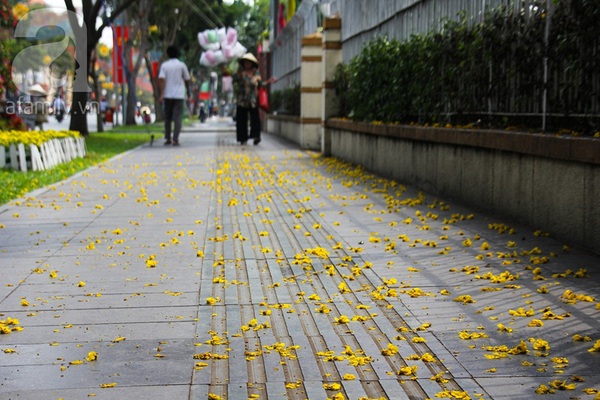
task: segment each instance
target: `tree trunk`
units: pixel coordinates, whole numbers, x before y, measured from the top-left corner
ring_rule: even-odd
[[[134,72],[128,72],[128,86],[127,101],[125,117],[125,125],[136,125],[136,115],[137,105],[135,93],[136,87],[134,83],[137,78],[137,74],[132,73]]]
[[[69,130],[77,131],[83,136],[88,136],[89,134],[87,122],[87,116],[86,109],[88,96],[87,92],[74,91],[72,94],[72,103],[70,112],[71,116]]]
[[[104,132],[103,119],[103,115],[102,115],[100,103],[101,99],[101,92],[98,77],[96,71],[92,68],[91,76],[93,83],[93,89],[95,94],[96,104],[97,129],[97,132]],[[96,61],[95,57],[91,60],[94,65]]]
[[[146,53],[145,61],[150,78],[151,83],[153,91],[154,106],[155,112],[155,122],[164,122],[164,114],[163,110],[162,105],[159,101],[158,77],[153,75],[152,66],[151,62],[149,58]]]

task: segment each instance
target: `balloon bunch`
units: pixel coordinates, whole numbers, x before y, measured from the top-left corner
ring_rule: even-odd
[[[212,67],[229,62],[240,57],[246,53],[246,48],[237,41],[237,31],[233,28],[228,28],[224,28],[208,30],[199,33],[198,38],[200,46],[205,50],[200,57],[200,64],[208,67]]]

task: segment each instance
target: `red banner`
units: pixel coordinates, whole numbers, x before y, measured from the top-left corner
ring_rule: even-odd
[[[151,62],[152,68],[152,74],[155,79],[158,75],[158,71],[159,63],[158,61],[153,61]]]
[[[123,43],[129,39],[129,32],[128,27],[118,26],[113,26],[113,82],[117,83],[122,84],[124,80],[123,53]]]

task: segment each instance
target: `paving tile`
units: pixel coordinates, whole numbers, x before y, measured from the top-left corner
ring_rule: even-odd
[[[514,235],[502,229],[506,222],[429,195],[410,187],[386,185],[386,181],[329,159],[320,158],[267,134],[259,147],[236,147],[231,125],[220,131],[215,124],[186,132],[186,147],[179,150],[143,147],[36,194],[36,198],[0,207],[0,273],[6,278],[0,288],[0,318],[18,318],[24,330],[0,336],[0,398],[85,398],[91,393],[104,399],[147,398],[207,399],[209,393],[233,399],[259,393],[260,398],[324,399],[336,392],[322,388],[324,382],[339,382],[347,398],[433,399],[444,388],[429,377],[442,371],[450,381],[444,387],[467,391],[471,398],[510,399],[532,397],[538,385],[578,375],[586,379],[573,391],[560,391],[551,398],[585,397],[582,387],[600,387],[598,353],[588,353],[600,328],[598,313],[600,258],[577,249],[563,250],[563,244],[513,223]],[[351,365],[349,358],[328,362],[315,353],[329,351],[341,356],[348,346],[373,358],[364,365]],[[487,346],[515,346],[523,340],[529,345],[530,353],[489,360]],[[292,358],[264,348],[278,343],[301,346]],[[534,352],[529,338],[547,340],[551,349],[545,357]],[[549,310],[566,318],[544,321],[544,327],[527,326]],[[68,361],[84,358],[92,349],[99,353],[99,360],[71,366]],[[487,338],[461,341],[459,331],[486,332]],[[416,379],[396,375],[403,365],[418,366]],[[371,317],[363,322],[335,323],[339,315]],[[241,330],[253,319],[271,324],[266,329]],[[436,357],[434,364],[406,358],[427,352]],[[380,353],[392,342],[399,352],[386,357]],[[572,342],[575,333],[592,337],[592,342]],[[590,296],[587,301],[566,301],[568,294]],[[460,295],[470,295],[476,302],[465,304],[454,301]],[[330,252],[325,259],[309,253],[319,247]],[[533,310],[534,315],[523,317],[512,315],[517,309]],[[312,265],[298,265],[297,255],[308,255]],[[505,272],[513,275],[510,281],[492,282]],[[147,269],[146,259],[153,254],[158,265]],[[211,353],[212,359],[196,360],[193,355]],[[117,382],[113,389],[100,389],[100,383]],[[498,323],[513,329],[512,333],[498,331]],[[569,363],[559,364],[552,357],[566,357]],[[218,335],[228,344],[210,342]],[[426,339],[425,343],[413,343],[414,336]],[[329,314],[317,311],[321,305],[330,309]],[[354,374],[355,380],[342,380],[345,374]],[[245,352],[261,350],[253,359]],[[466,266],[480,268],[469,275]],[[221,186],[214,186],[218,170]],[[208,366],[194,368],[200,360]],[[336,274],[327,274],[331,264]],[[308,299],[315,293],[321,300]]]

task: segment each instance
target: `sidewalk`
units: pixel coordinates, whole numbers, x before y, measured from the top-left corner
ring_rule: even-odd
[[[536,388],[558,387],[547,399],[596,398],[583,389],[600,389],[600,352],[588,352],[600,338],[600,258],[565,246],[540,233],[373,176],[357,168],[307,152],[266,134],[258,147],[237,145],[231,122],[212,122],[182,132],[180,147],[166,147],[158,140],[114,159],[11,205],[0,207],[0,315],[5,330],[23,328],[0,336],[0,398],[5,399],[259,399],[393,399],[458,398],[511,399],[536,398]],[[575,333],[592,341],[573,341]],[[8,325],[9,319],[18,319],[20,325]]]

